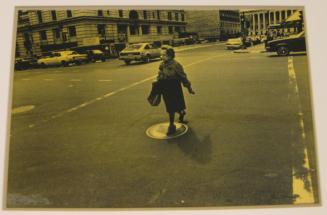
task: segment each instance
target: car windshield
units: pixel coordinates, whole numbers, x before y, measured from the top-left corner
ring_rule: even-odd
[[[133,50],[137,50],[141,48],[142,46],[142,44],[132,44],[134,45],[130,45],[124,50],[128,51]]]

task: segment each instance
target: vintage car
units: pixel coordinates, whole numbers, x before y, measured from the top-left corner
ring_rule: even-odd
[[[225,44],[227,50],[228,49],[239,49],[244,47],[244,45],[242,39],[243,38],[231,38],[233,39],[228,39]]]
[[[276,52],[280,56],[285,56],[289,55],[290,52],[302,51],[306,51],[305,36],[305,32],[303,31],[299,33],[285,38],[267,41],[265,44],[265,48],[267,52]]]
[[[103,51],[96,49],[92,50],[87,50],[86,52],[88,59],[89,62],[104,61],[102,62],[106,61],[106,56]]]
[[[35,68],[37,67],[37,60],[36,58],[28,57],[26,58],[16,58],[15,61],[15,70],[22,70],[26,69]]]
[[[83,62],[87,62],[87,55],[85,54],[80,54],[74,51],[59,51],[57,52],[52,52],[49,56],[42,58],[41,58],[37,61],[38,65],[42,66],[46,66],[57,65],[67,66],[71,63],[80,64]]]
[[[142,61],[147,63],[151,61],[149,60],[156,58],[160,58],[161,54],[161,49],[156,47],[154,47],[149,43],[139,43],[137,44],[132,44],[128,46],[120,52],[119,57],[119,59],[124,61],[127,65],[131,63],[131,61]]]

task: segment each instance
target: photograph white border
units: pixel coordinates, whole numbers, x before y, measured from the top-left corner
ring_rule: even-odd
[[[187,0],[162,0],[158,1],[148,0],[121,0],[117,1],[93,0],[27,0],[2,0],[0,10],[1,22],[0,57],[1,61],[0,80],[0,179],[0,201],[1,203],[0,214],[71,214],[73,213],[84,214],[162,214],[167,215],[188,214],[243,215],[289,215],[293,214],[300,215],[321,215],[327,213],[327,209],[324,203],[327,193],[325,190],[327,180],[326,173],[326,162],[327,158],[323,155],[327,150],[326,114],[327,106],[326,86],[327,74],[326,68],[327,60],[326,26],[327,16],[327,0],[214,0],[193,1]],[[130,210],[54,210],[40,210],[36,211],[26,210],[4,210],[3,199],[4,185],[6,168],[5,161],[9,141],[8,132],[9,106],[10,91],[12,86],[11,79],[11,73],[13,69],[14,40],[14,16],[15,6],[161,6],[167,6],[276,6],[305,6],[305,11],[307,40],[309,63],[309,72],[311,80],[313,108],[314,128],[317,155],[318,159],[318,169],[321,206],[299,207],[263,207],[259,206],[255,207],[238,207],[210,209],[208,210],[203,209],[181,208],[174,210],[170,209]]]

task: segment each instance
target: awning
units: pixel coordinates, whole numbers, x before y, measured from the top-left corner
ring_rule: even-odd
[[[288,22],[293,22],[300,21],[301,20],[300,15],[300,11],[297,11],[295,12],[284,21],[285,23]]]

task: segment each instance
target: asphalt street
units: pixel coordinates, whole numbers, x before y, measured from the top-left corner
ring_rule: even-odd
[[[191,95],[184,91],[187,107],[188,133],[176,139],[168,140],[154,140],[145,135],[145,130],[154,124],[169,121],[163,103],[158,107],[151,107],[146,101],[153,77],[157,74],[160,60],[155,60],[148,64],[136,63],[127,66],[121,61],[114,59],[104,62],[77,66],[17,71],[13,77],[12,109],[27,106],[33,107],[29,111],[12,114],[10,134],[7,207],[92,208],[184,207],[270,205],[278,205],[302,203],[314,203],[319,201],[315,153],[308,61],[306,54],[297,54],[287,57],[278,57],[273,53],[235,53],[225,50],[222,43],[178,52],[176,58],[184,67],[196,94]]]

